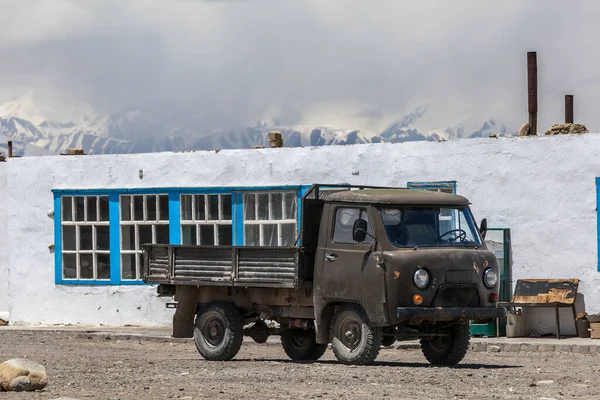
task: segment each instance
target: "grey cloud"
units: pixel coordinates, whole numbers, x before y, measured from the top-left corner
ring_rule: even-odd
[[[540,129],[562,119],[562,97],[567,91],[576,95],[576,117],[593,129],[600,129],[600,117],[595,111],[600,87],[595,70],[600,57],[594,40],[600,32],[596,22],[600,16],[600,5],[592,1],[563,2],[558,0],[514,1],[335,1],[97,1],[81,2],[56,0],[39,2],[3,1],[0,20],[1,45],[0,88],[28,87],[90,105],[101,113],[136,107],[146,108],[157,116],[193,118],[206,130],[242,125],[271,116],[286,124],[362,120],[362,128],[386,124],[428,103],[428,128],[437,128],[466,119],[481,121],[493,117],[515,130],[526,118],[525,52],[532,49],[539,51],[540,79]]]

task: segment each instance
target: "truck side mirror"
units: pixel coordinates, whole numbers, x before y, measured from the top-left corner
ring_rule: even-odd
[[[485,241],[485,237],[488,229],[487,220],[485,218],[481,221],[479,230],[482,237]]]
[[[359,243],[364,242],[366,238],[367,234],[367,221],[363,219],[358,219],[354,222],[353,229],[353,240]]]

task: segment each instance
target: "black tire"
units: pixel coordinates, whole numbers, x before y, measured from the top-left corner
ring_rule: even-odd
[[[224,361],[232,359],[239,352],[243,339],[243,317],[233,304],[225,302],[214,302],[206,305],[197,313],[194,330],[194,341],[199,352],[205,359],[213,361]]]
[[[348,304],[340,307],[335,314],[332,322],[330,335],[332,344],[332,349],[336,357],[341,363],[351,365],[366,365],[372,363],[376,358],[379,352],[382,340],[382,329],[371,326],[365,313],[361,307],[352,304]]]
[[[394,344],[396,340],[395,339],[393,336],[384,336],[382,339],[381,345],[385,347],[386,347],[390,346]]]
[[[420,341],[422,351],[425,357],[431,364],[438,365],[447,365],[452,366],[458,364],[465,356],[469,346],[470,332],[468,324],[455,324],[446,329],[439,332],[448,334],[448,336],[435,337],[431,338],[421,338]]]
[[[316,333],[300,329],[292,329],[283,333],[281,337],[281,342],[284,350],[290,359],[297,361],[315,361],[322,357],[327,349],[327,344],[318,344],[315,338],[315,334]]]

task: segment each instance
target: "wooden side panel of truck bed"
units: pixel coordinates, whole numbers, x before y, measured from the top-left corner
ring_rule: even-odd
[[[141,278],[147,283],[183,285],[212,286],[272,287],[279,288],[297,288],[301,283],[301,269],[304,264],[301,249],[296,247],[254,247],[220,246],[187,246],[154,244],[144,246],[144,264]]]

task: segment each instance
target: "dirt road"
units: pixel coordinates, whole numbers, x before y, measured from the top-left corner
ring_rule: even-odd
[[[176,342],[131,339],[127,340],[69,332],[0,331],[0,359],[29,358],[45,365],[51,382],[45,391],[34,393],[0,393],[0,399],[51,399],[63,396],[81,399],[167,399],[172,398],[205,399],[257,399],[342,398],[365,399],[375,398],[396,399],[572,399],[600,399],[600,356],[593,354],[551,353],[502,353],[470,352],[462,364],[455,368],[433,367],[426,363],[419,350],[382,349],[376,365],[364,367],[345,366],[337,363],[329,349],[321,361],[311,364],[290,363],[280,346],[245,343],[234,362],[207,362],[200,358],[192,342]]]

